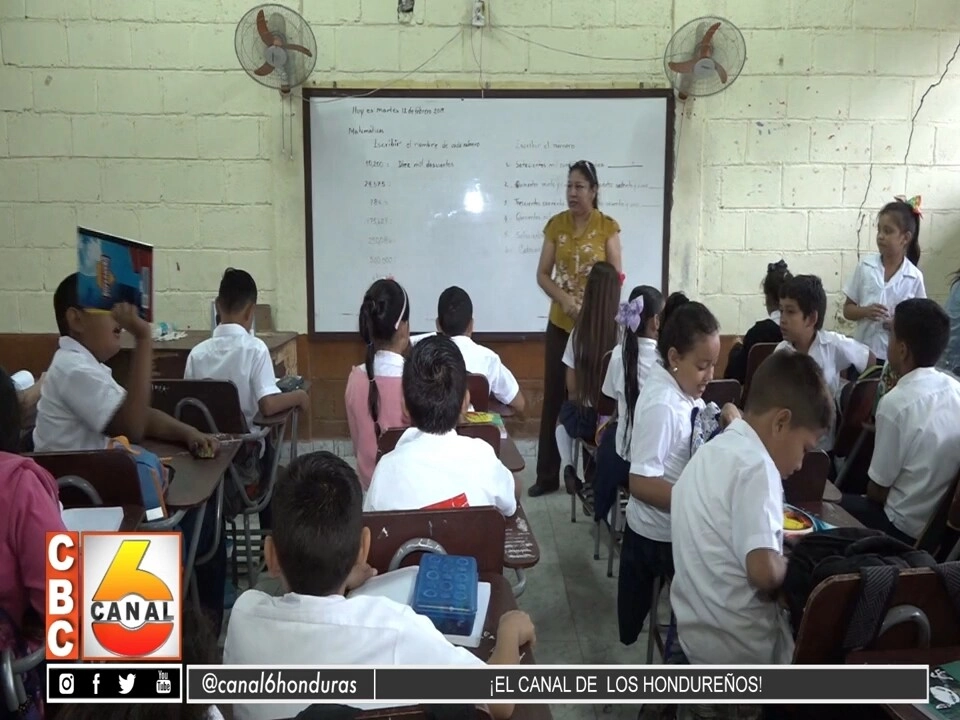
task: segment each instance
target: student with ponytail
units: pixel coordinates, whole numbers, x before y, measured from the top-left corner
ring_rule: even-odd
[[[844,318],[857,322],[854,339],[868,346],[879,364],[883,363],[887,356],[889,326],[892,321],[894,307],[906,299],[926,297],[923,275],[917,266],[920,259],[919,235],[921,214],[920,209],[921,199],[918,195],[910,199],[900,196],[885,206],[878,215],[876,240],[879,252],[864,255],[844,289],[846,297],[843,309]]]
[[[780,290],[784,283],[792,277],[786,262],[782,260],[768,264],[766,274],[762,283],[767,317],[755,323],[742,339],[731,348],[725,373],[725,378],[738,380],[741,385],[745,385],[749,353],[753,346],[759,343],[780,343],[783,339],[780,323]]]
[[[616,499],[616,487],[627,486],[630,462],[630,440],[635,407],[645,380],[651,368],[658,363],[657,342],[665,300],[659,290],[650,286],[638,286],[633,289],[627,302],[621,303],[615,320],[623,329],[621,343],[613,350],[602,387],[603,394],[617,401],[617,413],[614,419],[602,432],[597,454],[594,496],[595,519],[600,520],[608,513]]]
[[[404,359],[410,340],[409,324],[410,310],[408,296],[404,289],[393,279],[381,279],[373,283],[364,296],[359,315],[359,333],[365,345],[365,362],[353,368],[348,378],[345,396],[345,404],[348,424],[357,460],[358,475],[364,490],[369,486],[376,460],[378,438],[385,429],[408,426],[409,421],[403,408],[402,393],[402,378]]]
[[[659,362],[651,367],[635,406],[629,448],[629,499],[621,551],[618,585],[618,621],[621,644],[630,645],[636,641],[650,610],[654,582],[661,577],[672,577],[674,573],[671,540],[671,492],[694,451],[694,421],[705,406],[701,396],[713,376],[720,349],[719,324],[710,310],[700,303],[690,301],[681,293],[674,293],[666,302],[657,343]]]

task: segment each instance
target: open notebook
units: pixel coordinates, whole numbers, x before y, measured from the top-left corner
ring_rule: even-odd
[[[116,531],[120,528],[124,515],[123,507],[84,507],[80,508],[61,509],[62,519],[67,530],[72,531]]]
[[[414,589],[419,568],[415,566],[402,568],[371,578],[358,588],[348,593],[348,597],[365,596],[375,596],[384,597],[408,606],[412,605]],[[483,632],[483,626],[490,603],[492,589],[490,583],[480,582],[478,586],[477,611],[471,634],[467,636],[444,635],[448,641],[455,645],[471,648],[479,647]]]

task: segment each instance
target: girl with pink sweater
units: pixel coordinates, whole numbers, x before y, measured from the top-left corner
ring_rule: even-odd
[[[369,485],[376,461],[378,439],[384,430],[410,425],[403,407],[402,396],[402,374],[405,354],[409,345],[410,334],[409,323],[410,309],[407,293],[397,282],[391,279],[381,279],[373,283],[364,296],[359,315],[359,332],[366,346],[364,364],[353,368],[348,378],[345,395],[345,404],[348,424],[357,460],[358,476],[365,491]]]

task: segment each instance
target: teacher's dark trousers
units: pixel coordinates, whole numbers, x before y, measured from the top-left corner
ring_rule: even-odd
[[[556,443],[556,427],[561,407],[566,398],[565,369],[562,358],[570,334],[552,323],[548,323],[545,335],[545,353],[543,391],[537,461],[537,485],[549,490],[559,488],[560,458]]]

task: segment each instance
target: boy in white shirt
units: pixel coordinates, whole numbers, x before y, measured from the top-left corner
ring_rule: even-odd
[[[943,309],[932,300],[916,298],[896,305],[888,348],[888,364],[900,377],[896,386],[881,398],[876,411],[875,441],[866,496],[844,494],[842,506],[864,524],[911,544],[920,536],[960,468],[960,383],[935,367],[949,340],[950,321]]]
[[[195,346],[187,358],[184,379],[195,380],[209,379],[231,381],[236,387],[248,430],[255,431],[254,419],[258,411],[265,416],[275,415],[295,407],[305,411],[309,409],[309,396],[301,389],[283,394],[277,385],[272,359],[265,343],[251,334],[254,314],[258,293],[256,283],[250,274],[243,270],[228,268],[222,277],[216,302],[219,322],[211,337]],[[256,451],[235,460],[235,465],[242,468],[242,474],[246,480],[267,479],[272,465],[272,449],[265,444]],[[261,528],[271,527],[269,505],[260,514]]]
[[[276,598],[257,590],[247,590],[232,609],[224,651],[224,664],[269,665],[477,665],[484,663],[467,649],[451,645],[428,618],[415,614],[409,606],[378,596],[343,597],[373,574],[366,562],[371,540],[370,529],[363,526],[361,487],[355,472],[343,460],[325,451],[300,456],[278,481],[273,502],[280,521],[264,544],[268,570],[282,582],[285,595]],[[502,615],[490,664],[519,664],[519,647],[535,640],[533,624],[525,613],[514,611]],[[299,705],[234,705],[235,720],[269,720],[292,717],[311,703]],[[511,717],[513,705],[489,707],[496,720]]]
[[[78,276],[75,272],[61,282],[54,295],[54,308],[60,336],[59,345],[45,376],[37,409],[34,445],[36,452],[105,450],[111,437],[123,435],[135,444],[149,437],[185,445],[195,451],[215,448],[216,440],[150,406],[152,362],[152,338],[150,325],[138,315],[134,305],[120,303],[109,313],[89,311],[81,307],[78,298]],[[132,357],[130,378],[126,390],[117,383],[106,363],[120,351],[120,339],[123,329],[132,334],[136,341]]]
[[[495,506],[505,517],[514,515],[521,490],[519,480],[504,466],[488,443],[480,439],[461,436],[456,431],[457,424],[470,402],[464,358],[451,339],[442,334],[424,339],[414,346],[404,366],[402,383],[404,407],[411,420],[411,427],[404,431],[393,451],[383,456],[376,466],[364,503],[364,511],[380,511],[451,508],[473,506]]]
[[[785,576],[787,562],[783,555],[783,479],[801,467],[803,459],[833,422],[834,407],[819,366],[807,355],[778,352],[761,365],[754,376],[742,419],[735,420],[717,437],[700,448],[687,465],[673,489],[671,508],[675,573],[670,600],[676,619],[679,645],[690,664],[755,664],[788,663],[792,660],[793,642],[790,626],[776,598]]]
[[[54,295],[54,309],[60,335],[59,344],[43,381],[33,436],[35,452],[106,450],[111,437],[124,436],[134,444],[148,437],[184,445],[197,455],[210,457],[218,447],[216,439],[197,430],[150,406],[152,365],[152,337],[150,325],[138,316],[136,307],[124,303],[116,305],[110,314],[81,308],[78,297],[78,276],[75,272],[61,282]],[[226,546],[221,533],[216,555],[197,572],[198,590],[203,607],[211,612],[218,632],[223,609],[223,599],[226,570]],[[124,329],[136,339],[127,388],[120,387],[105,363],[120,351],[120,336]],[[216,512],[210,503],[209,512],[204,512],[200,529],[199,552],[206,553],[216,536]],[[180,524],[192,534],[199,509],[192,509]]]
[[[827,303],[827,297],[820,278],[813,275],[797,275],[787,280],[780,289],[780,325],[784,340],[777,346],[776,350],[791,350],[811,356],[820,367],[835,403],[839,403],[840,391],[844,383],[843,375],[852,365],[859,374],[876,363],[876,358],[867,346],[843,334],[823,329]],[[827,452],[833,450],[834,436],[834,427],[823,435],[819,448]]]
[[[810,355],[821,367],[828,387],[834,397],[838,397],[842,384],[842,374],[852,365],[861,373],[876,363],[876,358],[867,346],[845,335],[823,329],[827,302],[827,297],[820,278],[813,275],[798,275],[787,280],[781,288],[780,299],[780,325],[784,339],[775,350],[788,349]]]
[[[254,430],[254,418],[259,411],[265,416],[275,415],[294,407],[309,410],[309,397],[302,389],[283,394],[277,384],[272,360],[266,343],[250,334],[258,295],[257,286],[252,276],[244,270],[228,268],[222,277],[216,302],[216,307],[220,320],[211,337],[194,347],[188,357],[184,375],[185,379],[210,379],[231,381],[238,388],[240,404],[249,429]]]
[[[474,324],[472,300],[466,291],[456,286],[451,286],[442,292],[438,300],[436,325],[438,333],[450,337],[462,353],[468,373],[484,375],[487,379],[491,394],[500,402],[511,407],[518,413],[523,413],[525,409],[525,398],[520,389],[518,382],[496,352],[473,341]],[[411,337],[411,344],[415,344],[434,334],[428,334]]]

